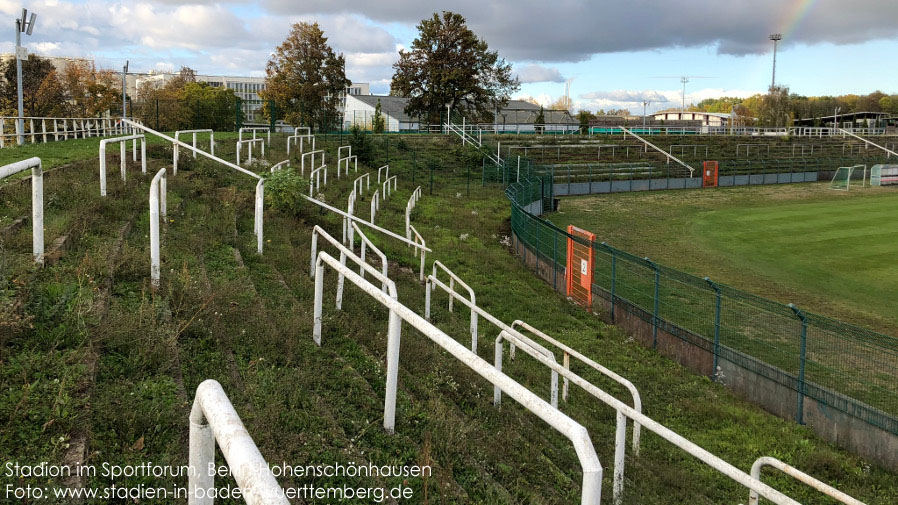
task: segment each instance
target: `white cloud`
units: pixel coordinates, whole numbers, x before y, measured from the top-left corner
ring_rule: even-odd
[[[615,90],[613,91],[598,91],[581,94],[574,102],[576,108],[594,111],[600,109],[629,109],[634,113],[641,113],[643,98],[652,102],[646,107],[647,112],[651,112],[672,107],[680,107],[683,99],[682,90]],[[705,88],[686,93],[685,100],[686,106],[711,98],[717,98],[725,96],[745,98],[754,95],[755,91],[735,89],[711,88]]]
[[[548,82],[561,83],[565,82],[565,77],[561,75],[560,71],[556,68],[552,67],[547,67],[537,64],[531,64],[520,67],[522,68],[516,70],[517,76],[521,83],[531,83]]]

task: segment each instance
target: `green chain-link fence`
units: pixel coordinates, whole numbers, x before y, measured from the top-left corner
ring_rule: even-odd
[[[640,318],[651,326],[653,345],[657,345],[659,330],[712,354],[714,363],[706,370],[714,377],[718,371],[718,360],[723,359],[795,391],[798,398],[793,410],[799,423],[803,423],[803,396],[858,418],[894,434],[898,434],[898,339],[754,295],[641,258],[603,243],[596,243],[593,292],[610,309],[612,321],[623,313]],[[558,290],[564,290],[564,270],[569,236],[565,230],[538,216],[551,208],[553,200],[551,177],[529,163],[524,163],[519,176],[516,161],[498,167],[485,165],[483,182],[507,183],[506,194],[511,202],[511,228],[519,254],[529,267]]]

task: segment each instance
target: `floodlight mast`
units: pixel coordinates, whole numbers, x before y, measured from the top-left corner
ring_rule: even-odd
[[[646,128],[646,111],[647,105],[651,105],[651,101],[645,100],[643,100],[644,111],[643,118],[643,130],[647,129]],[[646,131],[642,132],[645,133],[645,132]]]
[[[769,39],[774,42],[773,61],[773,67],[771,87],[771,93],[775,85],[776,60],[776,58],[778,41],[782,40],[782,34],[777,33],[769,35]]]
[[[689,81],[689,77],[684,76],[682,77],[681,78],[681,83],[683,84],[682,103],[681,111],[681,115],[680,119],[683,120],[683,114],[685,111],[685,95],[686,85]]]
[[[23,96],[22,73],[22,67],[21,60],[27,57],[27,52],[21,45],[21,33],[24,32],[30,36],[33,31],[34,25],[36,21],[36,14],[32,12],[30,20],[26,21],[27,17],[27,9],[22,8],[22,18],[16,20],[16,44],[15,51],[17,78],[17,99],[18,117],[16,122],[17,128],[17,145],[24,145],[24,115]]]

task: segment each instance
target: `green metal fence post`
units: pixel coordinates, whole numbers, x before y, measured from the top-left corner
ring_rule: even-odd
[[[268,100],[269,120],[269,132],[271,133],[275,132],[276,116],[276,112],[275,105],[273,100]]]
[[[610,290],[611,306],[610,317],[613,325],[615,322],[616,290],[616,254],[614,249],[604,241],[600,243],[611,253],[611,283]]]
[[[434,171],[434,167],[432,163],[431,162],[430,169],[430,187],[429,194],[432,195],[433,193]]]
[[[558,238],[558,234],[557,230],[553,230],[553,289],[557,291],[557,260]]]
[[[655,263],[646,256],[642,259],[653,268],[655,274],[654,293],[653,326],[653,349],[657,349],[657,343],[659,320],[659,307],[660,301],[659,297],[660,275],[660,271],[656,263]]]
[[[467,196],[470,196],[470,185],[471,173],[470,164],[467,164],[467,173],[466,188]]]
[[[485,158],[482,158],[482,186],[485,186]]]
[[[235,102],[235,131],[239,131],[242,126],[242,100],[238,97]]]
[[[415,178],[417,162],[417,151],[413,149],[412,153],[413,157],[412,172],[412,177],[413,187],[415,183]]]
[[[788,306],[801,321],[799,366],[796,422],[799,424],[804,424],[803,419],[803,402],[805,394],[806,345],[807,343],[807,329],[808,325],[806,315],[791,302]]]
[[[159,100],[155,98],[155,128],[158,132],[159,130]]]
[[[718,373],[718,366],[720,350],[720,329],[721,307],[721,291],[719,285],[712,281],[707,277],[703,278],[715,292],[716,303],[715,310],[714,333],[714,349],[712,369],[712,379],[716,380]]]

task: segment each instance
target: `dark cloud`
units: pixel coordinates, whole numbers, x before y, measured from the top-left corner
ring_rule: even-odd
[[[805,2],[774,0],[731,1],[711,0],[684,0],[663,2],[651,0],[612,1],[564,0],[496,0],[491,2],[460,0],[452,3],[431,1],[383,0],[376,2],[358,2],[346,0],[264,0],[263,5],[272,12],[282,14],[321,13],[354,13],[376,21],[414,24],[437,11],[448,9],[461,13],[468,19],[470,26],[505,57],[515,61],[581,61],[600,53],[714,45],[720,53],[742,55],[770,51],[769,33],[780,32],[787,34],[782,44],[858,43],[870,40],[898,37],[898,3],[894,0],[868,0],[853,2],[842,0],[819,0],[805,15],[795,7]]]

